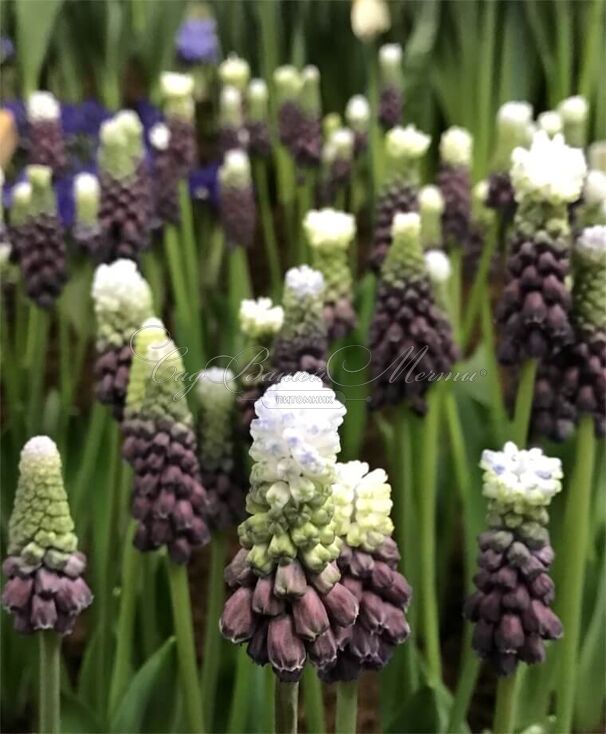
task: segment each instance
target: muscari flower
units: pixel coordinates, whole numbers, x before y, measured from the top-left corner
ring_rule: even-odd
[[[11,192],[10,221],[9,219],[8,233],[11,244],[10,258],[11,262],[18,263],[22,252],[26,246],[28,234],[28,228],[27,224],[32,193],[32,189],[31,184],[26,179],[15,184]]]
[[[375,227],[373,235],[373,245],[370,257],[370,265],[375,271],[379,271],[392,242],[392,223],[396,214],[418,210],[418,190],[420,179],[420,161],[430,145],[431,138],[416,129],[414,125],[409,125],[405,128],[395,127],[388,132],[385,139],[386,160],[385,175],[378,198],[375,219]]]
[[[465,603],[465,616],[474,623],[472,646],[479,656],[491,663],[498,675],[512,675],[520,661],[530,664],[542,663],[545,655],[544,641],[558,639],[562,634],[562,624],[550,608],[554,598],[554,584],[549,575],[549,569],[554,557],[547,528],[548,518],[547,508],[553,496],[561,490],[562,469],[560,459],[546,457],[540,449],[520,450],[509,441],[502,451],[484,451],[480,465],[484,472],[483,494],[488,499],[487,530],[479,536],[479,572],[473,577],[477,590]]]
[[[448,313],[449,303],[449,297],[447,285],[450,279],[452,272],[451,262],[449,257],[443,250],[437,249],[429,249],[424,252],[425,267],[435,295],[436,301],[441,308]]]
[[[328,345],[327,328],[324,318],[324,297],[325,283],[322,273],[304,265],[288,270],[285,277],[283,300],[284,318],[282,326],[274,339],[271,353],[272,364],[280,375],[287,375],[302,371],[320,375],[325,372]]]
[[[426,185],[420,189],[418,196],[418,205],[421,218],[421,238],[424,249],[439,249],[443,248],[442,216],[444,212],[444,199],[440,190],[437,186],[431,185]]]
[[[502,105],[499,109],[497,117],[497,143],[490,177],[486,201],[488,206],[502,212],[507,218],[511,218],[515,210],[515,201],[509,173],[511,162],[511,154],[516,147],[526,147],[530,140],[533,109],[529,103],[525,102],[510,101]]]
[[[475,185],[472,191],[471,219],[463,262],[463,272],[470,279],[474,276],[484,248],[486,244],[487,233],[494,225],[496,213],[494,209],[490,208],[486,202],[490,183],[486,180],[482,180]],[[499,255],[495,251],[491,268],[497,264]]]
[[[595,225],[606,224],[606,173],[600,170],[595,169],[588,171],[583,188],[582,199],[579,206],[575,210],[575,214],[574,223],[576,228],[580,225],[584,227]]]
[[[248,147],[251,155],[260,158],[268,158],[271,153],[271,137],[269,125],[268,101],[269,95],[267,85],[263,79],[254,79],[248,84],[246,95],[246,129],[248,133]]]
[[[584,148],[587,141],[587,134],[589,107],[587,100],[582,96],[578,95],[569,97],[561,102],[558,107],[558,112],[561,117],[563,124],[564,137],[568,145],[578,148]]]
[[[316,167],[320,164],[322,151],[322,133],[320,87],[320,74],[318,68],[310,65],[305,67],[301,73],[301,88],[298,100],[299,114],[297,136],[292,141],[291,150],[297,164],[302,167]]]
[[[364,42],[369,42],[382,33],[387,31],[391,26],[391,19],[388,4],[383,0],[353,0],[351,11],[351,22],[352,30],[355,36]]]
[[[160,77],[160,83],[163,102],[163,108],[170,133],[170,151],[179,174],[179,178],[185,178],[193,168],[195,164],[197,154],[196,145],[196,136],[194,124],[194,79],[190,75],[171,72],[163,72]]]
[[[540,365],[536,380],[532,416],[532,428],[534,432],[557,441],[564,440],[572,433],[580,415],[588,414],[593,416],[596,433],[602,437],[606,432],[606,226],[594,226],[584,229],[576,240],[573,252],[573,298],[571,315],[574,331],[574,341],[553,358]]]
[[[30,164],[36,164],[50,167],[55,175],[59,175],[67,166],[67,162],[62,128],[60,107],[58,101],[50,92],[38,91],[30,95],[27,102],[27,118],[29,129],[29,152],[28,159]]]
[[[127,259],[119,259],[108,265],[100,265],[95,272],[92,288],[95,316],[97,321],[96,344],[96,358],[94,366],[94,374],[96,383],[95,392],[97,399],[102,403],[110,406],[116,419],[121,421],[125,403],[133,354],[134,340],[136,334],[145,320],[152,316],[152,299],[150,287],[139,272],[135,263]]]
[[[442,224],[445,244],[449,247],[461,247],[465,250],[468,242],[471,214],[471,191],[470,170],[472,155],[473,141],[472,137],[468,131],[459,127],[451,127],[442,134],[440,145],[440,153],[441,163],[437,179],[444,201],[444,211],[442,217]]]
[[[76,214],[75,223],[72,234],[76,242],[88,252],[95,260],[103,260],[106,256],[106,240],[100,225],[99,218],[101,192],[99,180],[95,175],[84,172],[74,177],[73,186]]]
[[[250,67],[247,61],[233,52],[219,65],[219,76],[221,83],[225,86],[233,86],[243,94],[250,79]]]
[[[231,150],[226,154],[224,162],[219,170],[220,192],[220,212],[221,220],[228,244],[232,247],[239,245],[249,249],[253,244],[256,225],[256,210],[249,157],[243,150]]]
[[[312,210],[307,213],[303,222],[303,227],[312,252],[313,267],[323,274],[325,284],[324,295],[324,318],[330,340],[341,339],[351,332],[356,323],[356,316],[352,302],[353,279],[348,259],[348,252],[356,233],[355,218],[351,215],[332,209],[325,209],[317,211]]]
[[[559,134],[551,140],[543,130],[535,134],[530,150],[516,147],[512,155],[511,178],[518,206],[509,248],[507,267],[507,283],[497,311],[497,320],[501,327],[502,337],[498,356],[504,364],[517,364],[528,358],[549,358],[573,339],[569,319],[570,295],[566,282],[569,268],[570,233],[567,205],[577,200],[581,192],[587,167],[582,152],[567,146]]]
[[[344,190],[351,180],[353,168],[355,137],[353,131],[347,128],[339,127],[330,133],[324,145],[322,152],[323,174],[321,197],[326,203],[334,203],[338,193]]]
[[[12,212],[15,235],[13,242],[17,249],[17,256],[25,284],[27,294],[40,308],[49,308],[59,295],[68,277],[64,233],[57,215],[56,201],[51,179],[53,173],[49,167],[38,165],[29,165],[26,170],[29,187],[21,187],[17,192],[16,206]]]
[[[233,592],[226,602],[220,622],[222,635],[236,644],[247,643],[247,652],[258,665],[270,664],[281,681],[300,680],[307,658],[321,670],[337,661],[338,643],[358,616],[358,601],[339,580],[341,574],[336,563],[342,544],[336,533],[335,506],[332,496],[337,454],[340,449],[338,429],[346,409],[318,377],[302,372],[270,387],[255,406],[257,416],[251,424],[252,444],[250,454],[254,462],[247,505],[250,517],[239,526],[241,549],[225,570],[225,579]]]
[[[246,148],[248,143],[248,132],[244,124],[242,97],[240,90],[236,87],[227,85],[221,89],[219,111],[219,135],[220,139],[219,143],[221,152],[224,156],[228,150]]]
[[[123,257],[138,260],[143,250],[150,245],[152,204],[150,177],[145,163],[141,123],[134,112],[122,111],[102,124],[100,133],[99,164],[99,178],[101,189],[101,204],[99,214],[99,222],[105,239],[106,257],[109,261]]]
[[[218,61],[220,46],[217,34],[217,27],[215,19],[210,17],[200,17],[195,14],[190,14],[180,25],[175,38],[175,45],[178,58],[185,64],[214,64]]]
[[[134,543],[140,551],[151,551],[166,546],[171,559],[176,563],[188,563],[193,550],[207,543],[211,539],[205,518],[207,503],[206,493],[201,481],[197,442],[191,413],[186,400],[186,391],[179,377],[184,371],[181,354],[158,319],[152,318],[144,322],[136,336],[122,429],[124,437],[123,454],[135,470],[131,506],[132,517],[138,522]]]
[[[251,368],[250,373],[246,370],[242,377],[242,384],[236,400],[237,409],[239,414],[238,421],[239,431],[245,438],[249,438],[250,424],[254,416],[254,405],[257,399],[263,394],[265,387],[263,380],[263,366],[269,353],[273,339],[281,328],[284,320],[284,309],[280,306],[275,306],[270,298],[262,297],[255,299],[244,299],[241,303],[239,311],[239,327],[246,341],[246,352],[251,361]]]
[[[380,88],[379,95],[379,120],[384,130],[389,130],[401,123],[403,112],[403,86],[402,63],[402,49],[400,44],[384,44],[379,51]]]
[[[228,369],[211,368],[198,373],[197,392],[201,410],[200,456],[201,478],[207,494],[207,516],[212,528],[223,530],[241,521],[244,516],[245,487],[236,462],[236,455],[234,447],[234,429],[235,405],[237,386],[232,372]]]
[[[301,110],[299,104],[299,97],[302,87],[302,81],[301,76],[296,68],[290,65],[284,65],[274,70],[273,79],[276,92],[278,113],[278,132],[280,141],[294,156],[294,147],[298,138],[301,124]]]
[[[9,521],[7,557],[3,565],[3,572],[8,579],[2,595],[2,604],[14,617],[15,630],[28,633],[43,630],[53,630],[62,635],[70,633],[79,614],[92,603],[92,594],[83,577],[86,566],[86,557],[79,550],[62,477],[61,458],[54,442],[46,436],[37,436],[30,439],[22,449],[19,466],[19,477],[12,514]]]
[[[346,107],[345,116],[348,125],[354,134],[354,158],[359,156],[368,148],[368,135],[370,119],[370,106],[367,99],[362,95],[354,95],[348,102]]]
[[[371,353],[372,392],[370,406],[375,408],[406,401],[416,413],[423,415],[426,410],[424,395],[437,376],[448,373],[457,357],[457,350],[453,342],[450,325],[443,311],[437,304],[426,268],[420,237],[420,216],[415,213],[399,214],[395,216],[392,228],[393,241],[382,267],[375,308],[369,336],[369,345]]]
[[[342,538],[343,544],[337,561],[341,576],[340,583],[352,593],[359,605],[359,613],[353,625],[343,630],[336,641],[338,652],[335,661],[320,670],[321,679],[330,682],[356,679],[363,670],[380,670],[387,664],[396,647],[408,638],[410,630],[405,613],[413,593],[407,581],[396,569],[400,556],[396,543],[391,537],[394,527],[389,515],[392,507],[391,490],[386,473],[381,469],[370,471],[367,463],[356,461],[336,465],[336,477],[332,487],[337,535]]]
[[[179,167],[172,153],[170,145],[171,134],[167,125],[160,121],[150,129],[149,140],[153,151],[152,168],[153,172],[152,183],[154,210],[157,220],[156,225],[160,227],[162,223],[177,225],[180,220],[179,197],[178,187],[180,176]]]

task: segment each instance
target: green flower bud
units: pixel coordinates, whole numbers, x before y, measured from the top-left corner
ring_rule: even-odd
[[[248,189],[252,184],[252,180],[250,162],[247,154],[243,151],[238,149],[227,151],[223,164],[219,170],[219,180],[222,187],[227,187],[237,189]]]
[[[581,95],[570,97],[562,101],[557,108],[563,122],[564,136],[568,145],[579,148],[584,148],[587,140],[587,129],[589,108],[587,100]]]
[[[386,165],[386,182],[395,177],[399,177],[406,183],[412,185],[418,185],[420,178],[420,160],[428,150],[431,140],[429,136],[417,130],[414,125],[409,125],[405,128],[397,126],[388,131],[385,137]]]
[[[202,413],[200,450],[203,467],[205,471],[212,471],[220,467],[224,469],[224,458],[233,456],[233,414],[235,406],[236,387],[233,373],[229,369],[212,368],[200,372],[198,378],[197,391]]]
[[[32,196],[32,185],[27,181],[23,181],[16,184],[12,193],[12,205],[10,209],[10,222],[12,226],[19,226],[24,223],[29,216],[30,212]]]
[[[79,224],[84,225],[93,225],[97,223],[100,203],[100,189],[99,182],[96,176],[88,173],[79,173],[74,180],[74,195],[76,207],[76,219]]]
[[[392,237],[393,241],[382,266],[382,278],[390,284],[394,284],[398,281],[403,281],[422,278],[425,274],[426,268],[420,234],[420,216],[416,213],[397,213],[393,220],[392,227]]]
[[[235,86],[224,86],[221,91],[220,98],[220,103],[219,118],[221,127],[233,128],[240,129],[244,124],[242,108],[242,100],[240,91]]]
[[[300,96],[300,103],[303,110],[306,114],[315,119],[320,118],[321,114],[320,81],[320,73],[317,67],[309,65],[305,67],[301,73],[302,85]]]
[[[313,254],[313,264],[315,269],[321,272],[324,277],[325,288],[324,297],[325,302],[335,302],[344,297],[351,298],[352,286],[352,276],[348,260],[348,251],[356,232],[355,218],[342,212],[327,208],[319,211],[309,211],[305,217],[303,227]]]
[[[379,58],[380,84],[381,88],[388,87],[392,87],[400,91],[403,87],[402,60],[402,49],[400,44],[384,44],[379,50]]]
[[[268,118],[268,99],[269,95],[267,85],[263,79],[253,79],[248,86],[246,95],[248,115],[249,122],[266,122]]]
[[[421,218],[421,237],[424,249],[428,249],[440,245],[442,241],[442,215],[444,211],[444,200],[440,190],[437,186],[429,185],[421,188],[418,199]]]
[[[194,113],[194,101],[193,96],[195,83],[193,77],[187,74],[183,74],[172,72],[163,72],[160,77],[160,83],[163,102],[163,109],[168,117],[177,117],[189,122],[193,121]]]
[[[606,329],[606,225],[585,228],[577,240],[574,255],[573,314],[576,322],[583,331],[592,331],[596,329]]]
[[[234,87],[241,92],[245,90],[250,78],[250,67],[247,61],[236,54],[232,53],[219,65],[219,76],[223,85]]]
[[[52,170],[49,166],[35,165],[31,165],[26,167],[26,175],[31,187],[31,197],[29,207],[29,214],[34,217],[43,214],[56,214],[56,201],[54,191],[52,185]]]
[[[285,65],[277,68],[274,72],[273,78],[276,91],[278,106],[280,106],[286,102],[292,102],[297,101],[302,88],[302,80],[298,70],[293,66],[289,65]]]

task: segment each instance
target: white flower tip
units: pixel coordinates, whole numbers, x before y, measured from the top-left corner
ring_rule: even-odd
[[[220,104],[223,109],[240,109],[242,100],[240,90],[232,85],[227,85],[222,88],[220,95]]]
[[[100,194],[100,187],[98,178],[93,174],[84,172],[85,173],[78,173],[74,179],[74,194],[76,198],[84,197],[85,198],[98,198]]]
[[[31,185],[35,188],[46,188],[51,185],[52,175],[52,169],[48,166],[36,164],[31,164],[26,167],[26,174]]]
[[[344,157],[350,157],[353,151],[355,137],[353,131],[348,128],[341,127],[335,130],[332,134],[330,139],[330,143],[333,147],[336,155]]]
[[[386,147],[389,154],[394,157],[420,158],[427,150],[431,141],[431,137],[418,130],[415,126],[411,124],[405,127],[397,126],[391,129],[386,136]]]
[[[575,124],[582,123],[587,119],[589,108],[586,98],[580,95],[576,95],[567,98],[560,103],[558,107],[558,110],[565,123]]]
[[[140,305],[145,306],[147,311],[151,309],[151,293],[148,283],[139,272],[135,263],[129,259],[121,258],[109,264],[98,265],[94,275],[92,287],[92,296],[97,308],[103,309],[127,309]]]
[[[442,134],[440,142],[440,154],[443,162],[450,165],[457,166],[470,166],[473,144],[473,139],[471,135],[468,131],[460,127],[452,126]]]
[[[562,132],[563,126],[563,121],[561,116],[557,111],[549,110],[540,114],[537,119],[539,129],[543,130],[551,137]]]
[[[315,297],[320,295],[324,288],[324,279],[321,272],[306,265],[301,266],[292,268],[287,271],[285,281],[286,288],[293,292],[300,297],[310,296]]]
[[[587,175],[584,186],[583,193],[584,199],[587,204],[592,205],[600,204],[606,201],[606,173],[599,170],[590,170]]]
[[[231,399],[235,398],[234,385],[235,378],[233,372],[229,368],[213,367],[200,371],[197,378],[197,388],[199,396],[203,399],[208,399],[212,400],[219,399],[223,396]]]
[[[100,130],[100,139],[102,144],[110,146],[123,146],[127,145],[127,133],[124,127],[117,118],[116,116],[101,123]]]
[[[274,306],[272,300],[266,297],[261,297],[257,299],[245,299],[240,303],[239,316],[240,328],[244,334],[252,338],[267,337],[271,336],[277,333],[283,324],[284,312],[282,306]]]
[[[245,86],[250,76],[250,67],[247,61],[233,52],[219,65],[219,76],[223,84],[233,85],[241,89]]]
[[[451,265],[450,260],[447,254],[440,250],[430,250],[425,253],[425,262],[428,273],[431,280],[437,283],[444,283],[448,281],[451,275]]]
[[[21,459],[26,460],[35,459],[60,458],[59,452],[56,444],[52,439],[45,435],[39,435],[31,438],[24,445],[21,452]]]
[[[273,76],[274,82],[278,87],[300,87],[301,81],[300,75],[297,69],[292,65],[283,65],[275,69]]]
[[[12,196],[13,202],[22,205],[28,204],[31,199],[32,193],[32,187],[30,181],[22,181],[14,185],[12,192]]]
[[[252,100],[263,102],[268,99],[268,88],[266,82],[262,79],[253,79],[250,83],[248,87],[248,97]]]
[[[361,40],[365,42],[370,41],[380,34],[388,30],[391,23],[388,4],[383,0],[354,0],[351,11],[351,23],[354,34]]]
[[[606,225],[595,225],[593,226],[584,228],[576,243],[576,249],[586,255],[595,255],[602,256],[606,255]]]
[[[379,60],[381,65],[388,66],[396,66],[400,64],[402,60],[402,48],[400,44],[394,43],[382,45],[379,50]]]
[[[222,167],[226,171],[241,175],[248,175],[250,172],[250,161],[246,152],[240,149],[231,149],[225,155],[224,162]]]
[[[313,65],[308,65],[303,68],[301,73],[301,77],[303,82],[314,84],[319,82],[320,78],[320,72],[317,66]]]
[[[27,115],[29,120],[33,122],[40,121],[54,121],[60,119],[60,106],[58,101],[53,94],[47,91],[37,91],[30,94],[27,104]]]
[[[311,246],[315,248],[324,248],[328,249],[337,248],[345,249],[354,238],[356,231],[356,225],[354,216],[331,208],[325,208],[321,210],[312,210],[307,213],[303,222],[303,226]]]
[[[368,122],[370,118],[370,106],[367,99],[362,95],[354,95],[348,102],[345,115],[349,123],[353,125]]]
[[[473,189],[473,196],[476,202],[483,204],[485,204],[488,195],[489,187],[489,183],[485,178],[476,184]]]
[[[404,236],[405,237],[417,237],[420,235],[421,221],[419,214],[415,212],[410,212],[406,213],[397,213],[394,217],[392,223],[392,237]]]
[[[113,117],[116,123],[129,137],[142,135],[143,126],[139,117],[134,111],[125,109],[120,111]]]
[[[444,199],[440,190],[436,185],[427,185],[422,187],[419,193],[419,205],[422,212],[434,212],[439,215],[443,212],[445,204]]]
[[[162,122],[157,122],[151,129],[149,133],[149,141],[153,148],[159,151],[163,151],[167,150],[170,142],[171,133],[167,125]]]
[[[166,71],[161,73],[160,78],[160,85],[163,96],[170,98],[177,98],[192,97],[194,89],[194,80],[192,76],[188,74],[183,74],[175,72]]]
[[[500,125],[509,126],[518,128],[527,126],[532,121],[533,111],[533,107],[528,102],[522,101],[508,101],[502,105],[499,109],[497,117]]]

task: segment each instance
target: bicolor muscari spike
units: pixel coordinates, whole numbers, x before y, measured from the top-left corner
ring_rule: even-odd
[[[384,130],[389,130],[400,124],[403,118],[403,85],[402,62],[402,47],[398,44],[393,43],[382,46],[379,51],[379,72],[380,76],[379,107],[379,120]]]
[[[442,217],[445,205],[443,196],[439,188],[433,185],[428,185],[421,188],[418,195],[418,203],[421,220],[421,238],[424,249],[442,249],[443,245],[442,222]]]
[[[234,592],[226,601],[220,623],[222,635],[236,644],[247,642],[247,652],[258,665],[269,664],[282,681],[299,681],[308,658],[319,669],[333,664],[337,656],[337,642],[357,618],[359,605],[354,595],[339,582],[340,572],[336,563],[342,544],[336,533],[335,506],[332,495],[339,444],[338,429],[346,409],[318,377],[305,373],[298,373],[270,387],[255,406],[257,416],[251,424],[253,466],[247,504],[250,516],[239,528],[241,550],[225,570],[225,579]]]
[[[354,95],[348,102],[346,107],[345,116],[348,127],[354,132],[354,157],[356,158],[366,151],[368,146],[368,135],[370,123],[370,106],[367,99],[362,95]]]
[[[64,138],[61,123],[61,114],[59,102],[52,93],[45,91],[36,91],[31,94],[27,101],[27,113],[29,144],[28,162],[31,164],[47,166],[51,169],[54,175],[60,175],[67,167],[67,159]]]
[[[176,225],[180,222],[179,193],[178,188],[180,176],[180,168],[171,149],[171,133],[169,127],[163,122],[158,122],[151,129],[149,133],[149,140],[152,151],[152,167],[153,171],[152,182],[153,201],[155,218],[154,227],[160,227],[164,223]]]
[[[562,634],[562,624],[550,608],[554,598],[554,585],[548,571],[555,555],[549,539],[547,509],[554,495],[561,490],[562,469],[560,459],[546,457],[540,449],[520,450],[509,441],[502,451],[484,451],[480,465],[484,472],[483,494],[488,499],[487,530],[478,537],[480,552],[478,559],[479,569],[473,580],[477,590],[466,602],[465,615],[474,625],[472,645],[476,653],[491,664],[499,675],[506,676],[514,672],[519,662],[534,664],[542,662],[545,656],[544,641],[558,639]]]
[[[219,141],[221,152],[224,156],[227,151],[237,149],[246,149],[248,144],[248,132],[244,124],[242,93],[236,86],[226,85],[221,90],[219,103]]]
[[[395,127],[388,132],[385,138],[386,163],[384,179],[378,199],[376,210],[373,243],[370,258],[370,265],[375,271],[379,271],[391,244],[392,238],[392,223],[396,214],[418,210],[418,190],[420,182],[420,162],[430,146],[431,138],[416,129],[414,125],[409,125],[405,128]]]
[[[301,73],[301,88],[298,100],[299,112],[298,133],[292,144],[292,153],[298,165],[302,167],[316,167],[320,164],[322,151],[322,132],[320,86],[320,72],[316,66],[306,66]]]
[[[268,122],[269,118],[268,105],[269,94],[266,82],[261,79],[253,79],[247,87],[246,100],[247,121],[246,126],[248,133],[248,144],[251,155],[260,158],[268,158],[271,154],[271,136]]]
[[[486,179],[477,183],[472,190],[471,219],[463,262],[463,270],[466,277],[472,280],[474,276],[487,240],[488,233],[495,225],[496,211],[486,205],[489,188],[489,183]],[[499,257],[496,251],[489,268],[494,269]]]
[[[96,384],[95,391],[97,399],[111,408],[115,418],[121,420],[125,404],[133,353],[135,336],[145,320],[152,316],[152,299],[150,287],[137,269],[136,265],[132,260],[120,259],[109,265],[100,265],[95,272],[92,289],[92,294],[97,325],[96,340],[96,358],[94,368],[94,373]]]
[[[561,102],[558,107],[558,111],[563,123],[563,132],[567,144],[573,147],[580,148],[584,148],[587,142],[589,107],[587,100],[582,95],[578,95],[569,97]]]
[[[442,134],[440,145],[440,155],[441,163],[437,179],[444,201],[444,211],[442,217],[442,222],[444,241],[448,248],[457,247],[467,249],[471,216],[471,176],[470,171],[472,158],[473,138],[467,130],[459,127],[451,127]]]
[[[332,209],[310,210],[305,217],[303,225],[312,254],[314,268],[323,274],[325,286],[324,293],[324,318],[327,327],[328,337],[331,341],[343,338],[352,331],[356,323],[356,316],[353,306],[353,280],[349,262],[349,249],[356,234],[355,218],[351,215]]]
[[[232,52],[219,66],[218,72],[221,83],[226,86],[230,86],[234,87],[242,93],[244,92],[250,79],[250,66],[246,60]]]
[[[296,268],[292,268],[286,273],[283,298],[284,320],[281,328],[274,339],[271,356],[273,366],[281,376],[303,371],[318,375],[325,373],[328,346],[327,329],[324,319],[324,299],[325,283],[322,273],[304,265]]]
[[[406,641],[410,632],[406,611],[412,596],[411,587],[397,569],[400,556],[396,543],[391,537],[394,527],[389,515],[392,507],[391,490],[386,473],[381,469],[370,471],[368,464],[357,461],[337,465],[333,493],[338,534],[344,541],[338,560],[342,584],[356,599],[359,605],[359,614],[353,626],[341,633],[337,640],[338,653],[334,662],[320,669],[320,675],[327,682],[355,680],[363,670],[380,670],[388,663],[397,645]]]
[[[18,204],[15,223],[18,260],[24,280],[27,295],[41,308],[50,308],[58,297],[68,279],[66,253],[63,229],[58,216],[55,193],[52,184],[52,171],[50,167],[39,165],[29,165],[26,170],[29,187],[21,189],[17,195],[22,197]]]
[[[174,563],[187,563],[193,551],[210,541],[210,534],[206,523],[207,497],[201,479],[197,442],[191,413],[187,403],[187,388],[180,377],[184,372],[180,351],[169,337],[160,321],[154,318],[145,321],[136,336],[122,429],[124,435],[123,454],[134,470],[131,512],[138,524],[134,540],[135,546],[141,551],[152,551],[165,546]]]
[[[170,131],[170,150],[179,174],[179,178],[185,178],[195,165],[197,156],[196,136],[194,124],[194,80],[191,75],[172,72],[163,72],[160,77],[160,84],[166,123]]]
[[[371,407],[376,408],[405,401],[416,413],[423,415],[426,410],[424,395],[435,379],[440,375],[449,373],[457,356],[457,350],[453,342],[450,325],[443,311],[437,304],[426,268],[420,236],[420,216],[415,213],[395,215],[392,229],[393,243],[383,263],[375,308],[369,336],[372,382]]]
[[[243,150],[231,150],[226,154],[224,162],[219,171],[220,193],[220,210],[221,220],[228,244],[232,247],[239,245],[248,248],[253,245],[256,223],[256,206],[254,196],[250,163],[248,156]]]
[[[302,80],[299,72],[294,66],[284,65],[275,70],[273,78],[277,98],[278,118],[278,130],[280,141],[294,156],[294,148],[299,135],[302,122],[302,116],[299,101],[299,97],[302,87]]]
[[[95,260],[100,261],[107,257],[106,241],[100,224],[99,217],[101,197],[101,190],[99,180],[95,175],[86,172],[75,175],[73,187],[75,206],[75,221],[72,233],[75,241]]]
[[[45,630],[53,630],[61,635],[70,633],[77,618],[92,602],[92,594],[83,577],[86,566],[86,556],[78,550],[78,543],[63,482],[61,458],[54,442],[46,436],[36,436],[27,442],[20,453],[19,476],[12,514],[9,521],[7,557],[3,565],[3,571],[7,579],[2,596],[2,604],[14,617],[15,630],[27,633]]]
[[[518,206],[510,241],[507,265],[507,283],[497,311],[497,320],[501,330],[500,359],[504,364],[519,364],[528,358],[549,359],[572,340],[572,330],[569,319],[570,295],[566,280],[569,272],[570,233],[567,206],[579,198],[586,172],[586,166],[582,151],[566,146],[560,134],[551,139],[542,130],[535,134],[530,150],[516,147],[512,156],[511,178]]]

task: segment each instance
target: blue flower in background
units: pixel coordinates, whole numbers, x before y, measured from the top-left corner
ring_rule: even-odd
[[[216,32],[216,21],[212,18],[204,18],[190,17],[183,21],[176,35],[175,43],[178,57],[182,61],[189,64],[201,63],[216,64],[219,57],[219,43]]]
[[[105,108],[100,102],[91,99],[80,103],[63,103],[61,106],[61,121],[63,130],[65,135],[86,135],[97,138],[101,124],[111,116],[110,111]]]
[[[5,36],[0,36],[0,64],[3,64],[7,62],[12,60],[14,56],[14,45],[12,41],[9,37]]]
[[[209,201],[213,205],[217,205],[218,201],[218,175],[219,163],[213,163],[203,167],[197,168],[192,171],[189,177],[189,188],[191,198],[195,200]]]
[[[147,99],[143,99],[134,104],[134,109],[140,119],[144,129],[144,138],[147,145],[148,141],[148,134],[152,127],[159,122],[164,121],[164,116],[162,110],[153,104]]]

